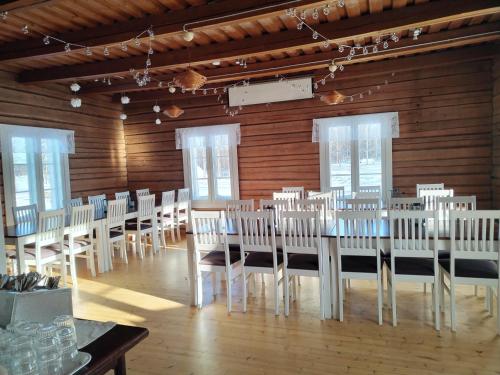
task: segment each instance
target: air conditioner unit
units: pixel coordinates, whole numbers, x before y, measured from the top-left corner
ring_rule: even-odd
[[[266,103],[305,99],[309,99],[313,97],[312,84],[312,77],[305,78],[287,79],[278,81],[262,83],[251,84],[247,86],[240,86],[230,87],[228,91],[229,97],[229,106],[241,106]]]

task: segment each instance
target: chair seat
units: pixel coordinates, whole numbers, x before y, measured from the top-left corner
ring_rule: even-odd
[[[377,260],[376,256],[355,256],[345,255],[341,257],[342,272],[368,273],[377,273]],[[383,258],[381,258],[380,267],[384,266],[383,265]]]
[[[126,222],[125,227],[126,230],[128,230],[132,231],[137,230],[137,222],[133,223],[130,223]],[[149,229],[152,228],[152,224],[150,223],[141,223],[140,225],[140,229],[143,230]]]
[[[62,252],[59,250],[59,246],[54,244],[55,245],[52,245],[41,247],[41,255],[42,259],[43,259],[59,255]],[[33,247],[25,247],[25,259],[28,260],[35,260],[36,254],[35,248],[33,244]]]
[[[16,250],[6,250],[6,257],[9,259],[15,259],[17,258],[17,254]]]
[[[229,251],[231,252],[235,251],[233,252],[238,252],[239,254],[240,250],[240,245],[238,244],[229,244]]]
[[[226,265],[225,260],[225,252],[221,251],[212,251],[205,256],[200,260],[200,264],[205,265],[220,266],[224,266]],[[240,260],[240,257],[239,253],[233,252],[229,252],[230,260],[230,264],[234,264]]]
[[[434,276],[434,260],[429,258],[423,258],[401,257],[396,257],[395,262],[395,273],[401,275],[429,276]],[[384,260],[390,270],[391,268],[391,261],[390,257],[384,259]]]
[[[288,258],[288,268],[291,269],[314,270],[319,270],[318,255],[312,254],[291,254]]]
[[[254,267],[260,267],[271,268],[274,266],[273,261],[273,254],[268,252],[250,252],[245,259],[245,266]],[[277,253],[277,266],[283,263],[283,253]]]
[[[116,230],[110,230],[109,237],[111,238],[115,238],[123,235],[124,233],[120,231]]]
[[[441,259],[449,259],[450,257],[450,251],[448,250],[440,250],[438,253],[438,258]]]
[[[455,276],[460,277],[478,278],[497,279],[498,277],[498,266],[495,261],[488,260],[466,259],[455,259]],[[439,264],[449,273],[451,260],[449,259],[443,259],[439,260]]]

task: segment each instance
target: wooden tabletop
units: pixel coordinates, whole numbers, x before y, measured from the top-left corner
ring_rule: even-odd
[[[88,353],[92,356],[90,363],[78,372],[77,375],[97,375],[104,374],[110,370],[115,370],[115,374],[122,375],[126,373],[125,360],[125,354],[148,336],[149,332],[147,328],[121,325],[118,324],[102,336],[80,350],[80,351]]]

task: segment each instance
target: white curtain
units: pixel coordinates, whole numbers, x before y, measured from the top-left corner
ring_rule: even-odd
[[[9,148],[5,146],[4,142],[11,142],[12,139],[17,137],[29,140],[30,149],[29,151],[33,153],[42,153],[42,147],[50,147],[50,151],[65,154],[74,154],[75,152],[74,131],[57,129],[44,128],[10,125],[0,124],[0,137],[2,145],[1,152],[4,148],[8,150]],[[43,138],[46,142],[42,142]]]
[[[376,124],[380,125],[382,139],[393,138],[399,138],[399,120],[397,112],[386,112],[388,113],[383,113],[349,116],[342,116],[329,118],[317,119],[313,120],[312,143],[318,143],[322,141],[327,142],[329,138],[328,135],[328,130],[332,127],[359,126],[360,125]],[[354,134],[358,134],[356,131]]]
[[[240,144],[240,124],[230,124],[226,125],[206,126],[199,127],[181,128],[176,128],[176,149],[188,149],[199,144],[199,142],[204,142],[203,146],[210,147],[215,146],[210,143],[218,141],[217,136],[226,135],[228,136],[229,146],[238,145]]]

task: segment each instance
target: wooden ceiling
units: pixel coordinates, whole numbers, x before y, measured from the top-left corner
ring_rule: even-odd
[[[156,35],[151,44],[153,50],[151,71],[157,80],[169,81],[174,74],[190,66],[206,75],[211,83],[295,73],[324,69],[332,58],[340,58],[346,55],[331,47],[324,48],[320,39],[312,39],[310,30],[297,30],[297,21],[285,15],[286,8],[308,9],[319,8],[335,1],[231,0],[72,0],[18,0],[0,4],[0,11],[9,11],[6,20],[0,20],[0,69],[16,72],[20,82],[38,82],[45,81],[80,82],[87,93],[110,93],[159,89],[155,81],[140,89],[132,78],[129,69],[144,69],[150,39],[146,33],[140,37],[141,45],[129,42],[125,52],[119,43],[132,39],[151,25]],[[306,22],[331,40],[349,45],[369,45],[382,33],[395,32],[401,39],[390,48],[367,56],[359,56],[349,63],[359,63],[495,41],[500,38],[500,5],[498,0],[345,0],[345,7],[332,6],[328,16],[319,11],[319,19],[314,19],[309,10]],[[48,45],[43,44],[43,35],[50,35],[66,41],[91,47],[92,55],[87,55],[84,48],[73,46],[69,52],[64,50],[64,44],[53,41]],[[184,25],[196,34],[192,42],[183,40]],[[412,30],[422,27],[422,34],[417,41],[412,39]],[[247,68],[235,64],[238,58],[247,59]],[[111,79],[111,86],[95,79],[104,77]],[[26,34],[21,30],[26,24],[30,32]],[[211,65],[214,60],[221,60],[220,66]],[[109,51],[109,56],[104,55],[105,46]]]

